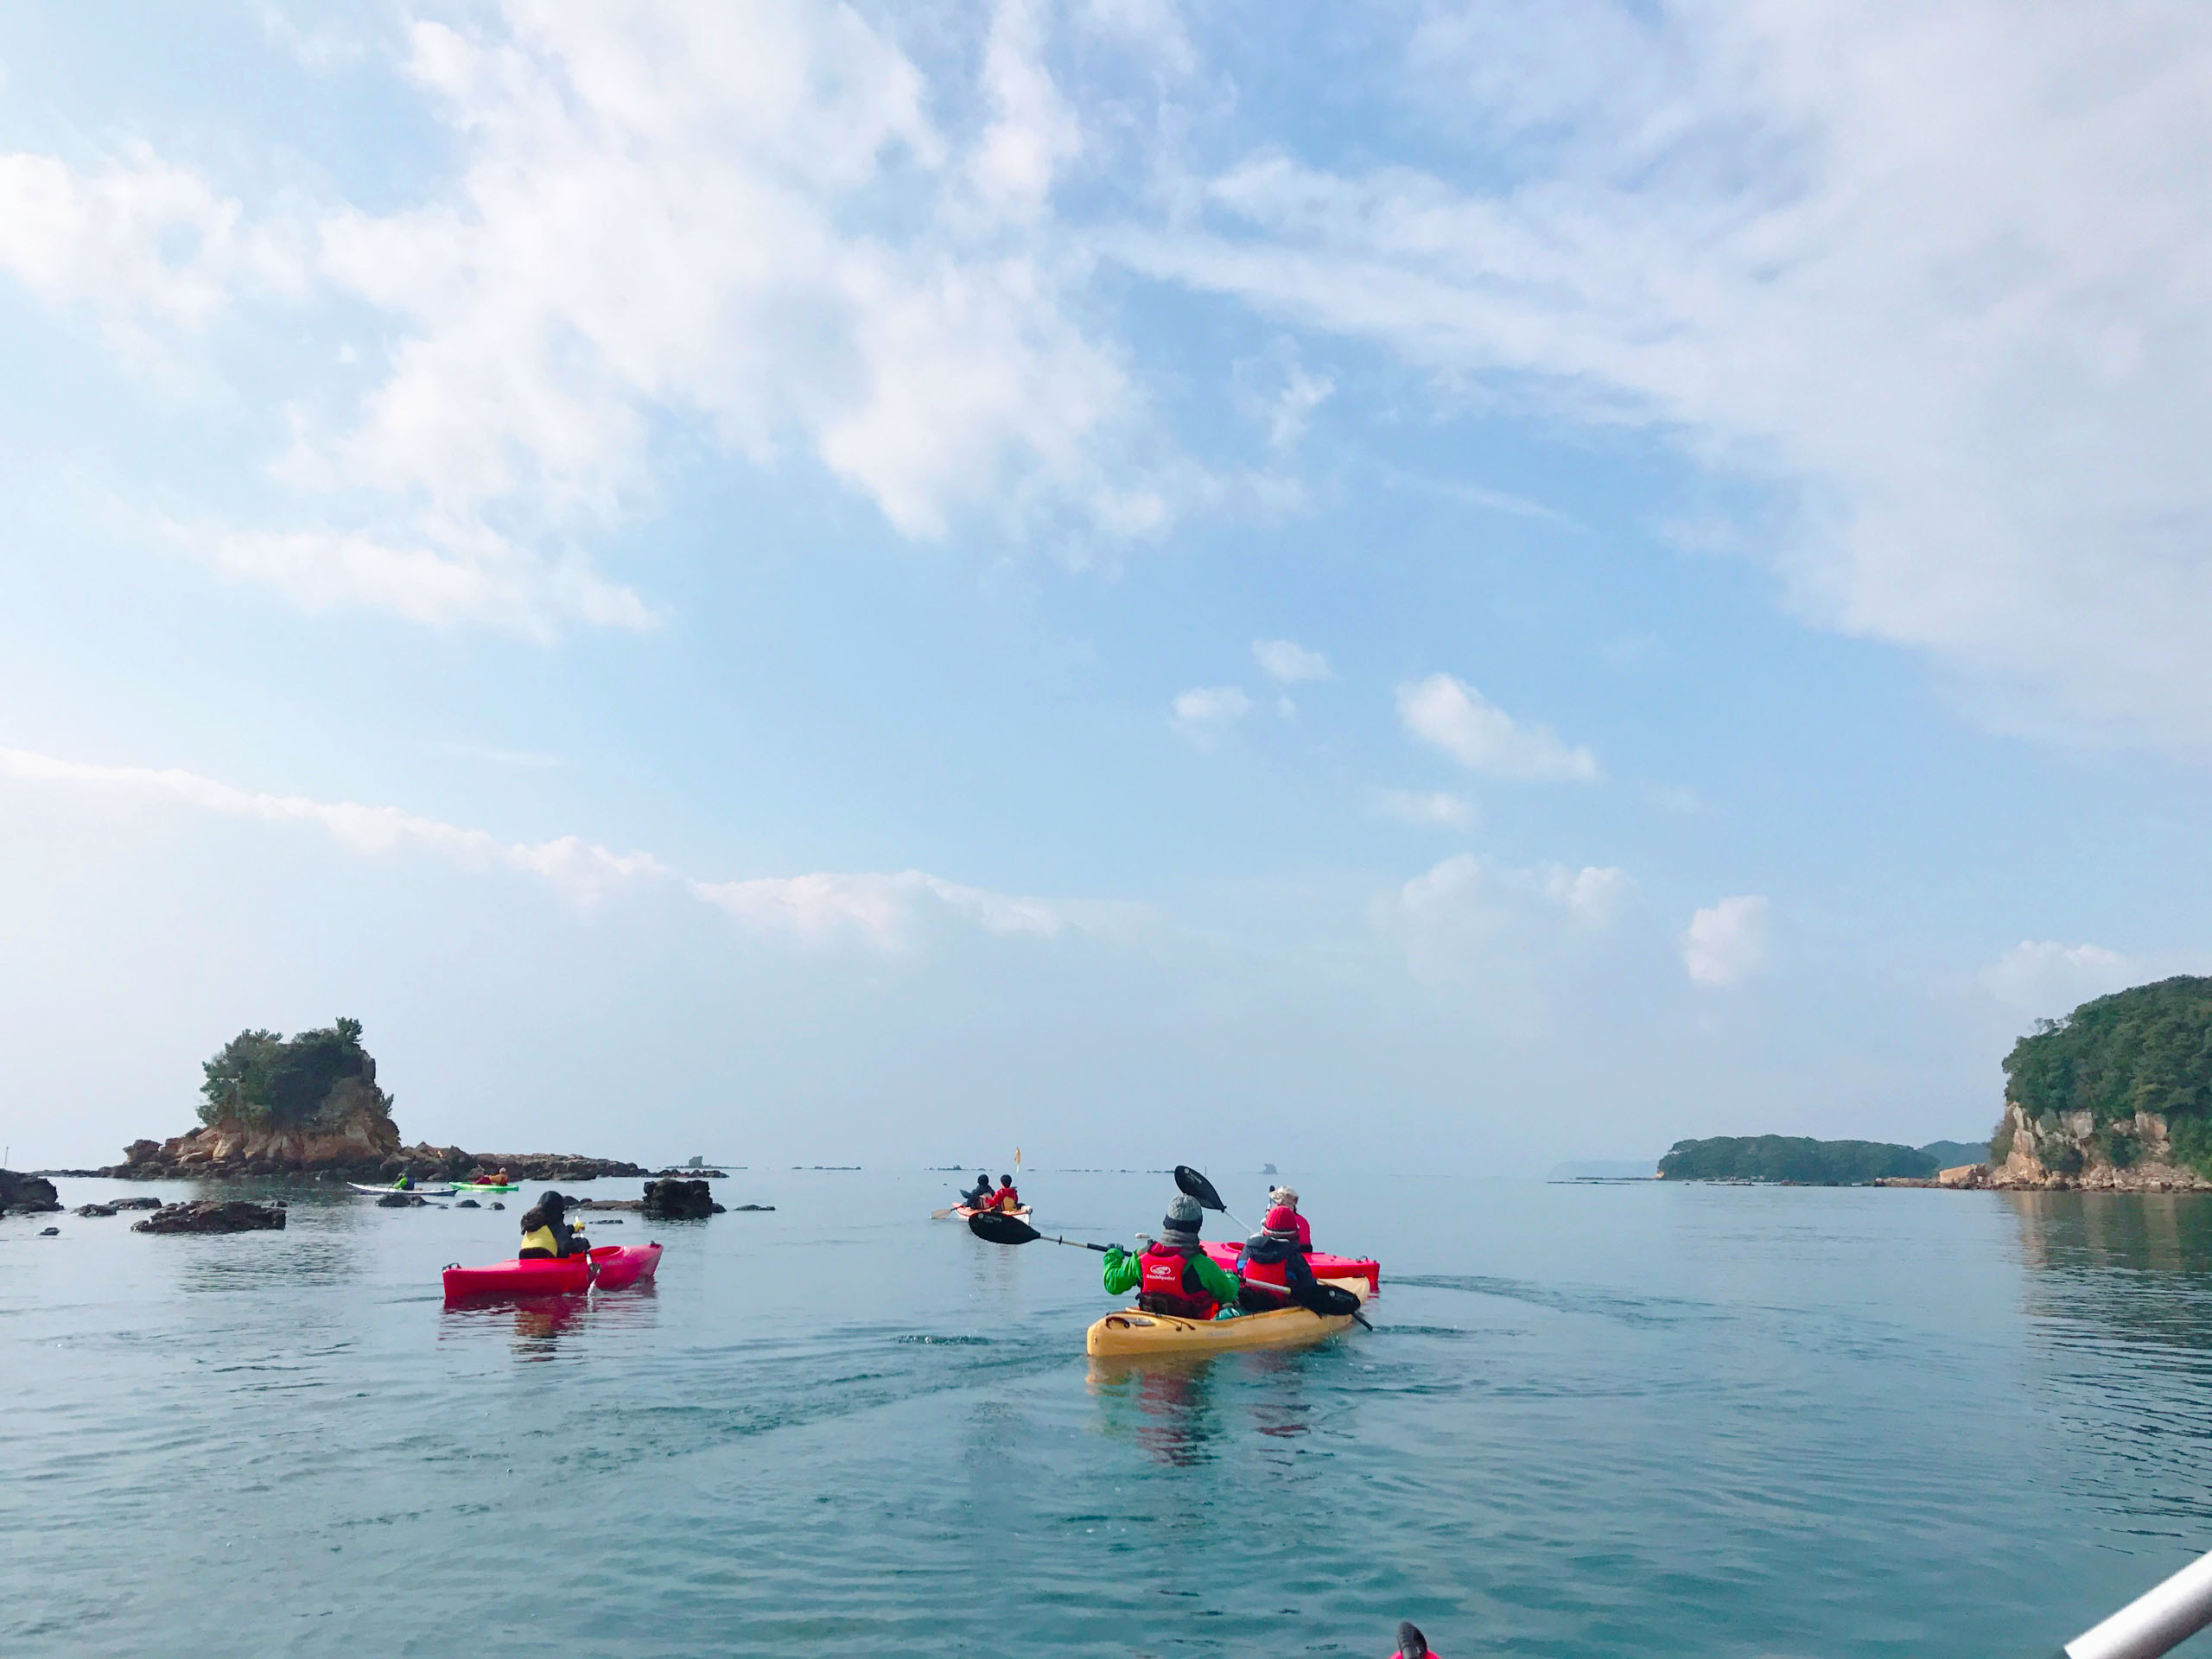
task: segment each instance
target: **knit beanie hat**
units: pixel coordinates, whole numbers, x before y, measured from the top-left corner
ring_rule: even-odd
[[[1202,1228],[1203,1211],[1197,1201],[1187,1194],[1179,1193],[1168,1205],[1162,1224],[1164,1232],[1172,1235],[1181,1234],[1195,1238]]]
[[[1297,1212],[1285,1205],[1270,1209],[1263,1217],[1262,1225],[1264,1231],[1285,1237],[1295,1237],[1297,1231]]]
[[[1402,1659],[1426,1659],[1430,1651],[1422,1632],[1411,1622],[1402,1622],[1398,1630],[1398,1653]]]

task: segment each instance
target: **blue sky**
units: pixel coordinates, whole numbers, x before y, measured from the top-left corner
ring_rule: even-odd
[[[188,1122],[198,1061],[237,1028],[363,1018],[409,1135],[467,1144],[807,1160],[1430,1162],[1539,1170],[1558,1157],[1653,1154],[1681,1135],[1776,1130],[1925,1141],[1994,1120],[2002,1051],[2029,1020],[2121,984],[2212,963],[2201,842],[2212,689],[2203,450],[2212,213],[2201,188],[2212,24],[2190,6],[1400,4],[1312,15],[1142,0],[884,6],[515,4],[7,8],[0,22],[0,481],[14,510],[0,561],[0,1031],[11,1060],[0,1130],[35,1162],[83,1161]]]

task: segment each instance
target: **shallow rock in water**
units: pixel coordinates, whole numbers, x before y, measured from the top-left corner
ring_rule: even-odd
[[[772,1212],[777,1206],[750,1204],[733,1206],[738,1212]]]
[[[59,1211],[62,1208],[52,1183],[42,1178],[0,1169],[0,1212],[34,1213]]]
[[[417,1194],[395,1192],[385,1194],[375,1201],[378,1207],[394,1208],[426,1207],[427,1201]]]
[[[41,1230],[39,1236],[44,1237],[59,1236],[60,1230],[56,1227],[49,1226]]]
[[[92,1203],[88,1203],[75,1209],[72,1213],[79,1217],[111,1217],[118,1213],[114,1205]]]
[[[454,1206],[457,1208],[482,1208],[479,1201],[472,1198],[464,1198],[458,1201]]]
[[[285,1227],[288,1214],[283,1207],[238,1200],[232,1201],[198,1201],[164,1205],[145,1219],[136,1224],[132,1230],[158,1234],[226,1233]]]
[[[645,1182],[640,1211],[647,1218],[661,1220],[709,1218],[717,1208],[705,1179],[657,1179]]]
[[[162,1207],[162,1200],[149,1197],[132,1197],[111,1201],[109,1207],[116,1211],[154,1211]]]
[[[494,1201],[487,1207],[493,1211],[503,1211],[506,1207],[503,1202]]]

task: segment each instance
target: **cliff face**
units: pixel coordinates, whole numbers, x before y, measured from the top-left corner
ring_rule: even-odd
[[[225,1119],[162,1142],[142,1139],[126,1148],[126,1163],[111,1173],[146,1179],[285,1171],[328,1172],[373,1175],[404,1150],[387,1098],[376,1085],[372,1061],[362,1077],[342,1078],[330,1090],[316,1126],[247,1125]]]
[[[2139,1191],[2212,1190],[2212,1182],[2175,1155],[2169,1122],[2164,1115],[2139,1109],[2132,1118],[2100,1124],[2090,1110],[2036,1114],[2010,1100],[1992,1147],[1993,1160],[1980,1184],[1996,1188]]]

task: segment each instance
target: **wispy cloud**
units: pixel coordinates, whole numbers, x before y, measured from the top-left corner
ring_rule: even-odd
[[[1515,781],[1596,781],[1601,775],[1596,759],[1587,748],[1566,744],[1549,727],[1517,721],[1471,686],[1447,673],[1400,685],[1396,694],[1399,719],[1410,734],[1446,752],[1467,768],[1493,778]]]
[[[1251,698],[1237,686],[1194,687],[1178,695],[1173,702],[1171,723],[1177,731],[1202,750],[1211,748],[1230,729],[1243,720],[1252,708]]]
[[[891,873],[821,873],[730,881],[701,880],[684,875],[647,852],[620,853],[572,836],[536,843],[507,842],[492,835],[392,808],[247,791],[186,771],[86,763],[16,748],[0,748],[0,778],[87,791],[238,818],[318,827],[350,851],[371,856],[418,850],[469,871],[504,870],[540,880],[565,899],[588,909],[636,883],[673,884],[754,932],[785,936],[814,946],[851,941],[885,953],[911,950],[933,919],[945,919],[999,936],[1051,938],[1071,928],[1110,937],[1127,932],[1132,917],[1128,906],[1064,906],[959,884],[916,870]]]
[[[2050,940],[2024,940],[2012,947],[1981,974],[1981,983],[1994,997],[2017,1008],[2044,1017],[2060,1017],[2082,1002],[2153,976],[2147,966],[2112,950],[2089,944],[2069,945]]]
[[[1376,809],[1382,816],[1411,826],[1463,830],[1473,828],[1479,817],[1474,803],[1465,797],[1449,792],[1389,790],[1381,792],[1376,800]]]
[[[1254,660],[1262,671],[1279,683],[1287,683],[1329,680],[1336,677],[1325,654],[1286,639],[1255,639],[1250,646]]]

